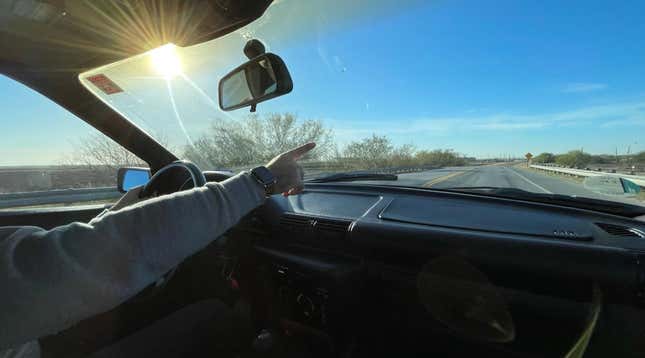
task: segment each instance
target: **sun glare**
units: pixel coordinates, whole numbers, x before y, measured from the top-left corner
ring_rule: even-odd
[[[168,44],[150,51],[151,65],[155,72],[166,79],[171,79],[182,73],[181,62],[176,50],[176,46],[173,44]]]

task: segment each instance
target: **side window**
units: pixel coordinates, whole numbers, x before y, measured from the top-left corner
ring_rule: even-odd
[[[0,106],[2,113],[2,131],[0,131],[0,210],[9,210],[113,203],[120,195],[116,188],[117,169],[122,166],[139,166],[143,164],[138,158],[101,133],[41,94],[5,76],[0,76]]]

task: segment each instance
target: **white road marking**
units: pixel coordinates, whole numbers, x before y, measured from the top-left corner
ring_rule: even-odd
[[[513,169],[507,167],[508,171],[509,170],[527,182],[538,188],[548,194],[552,194],[553,193],[532,181],[519,173]]]

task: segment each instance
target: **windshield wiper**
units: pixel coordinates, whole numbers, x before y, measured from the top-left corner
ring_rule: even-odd
[[[645,207],[629,204],[600,199],[576,196],[558,194],[536,193],[514,188],[505,188],[485,186],[477,187],[452,187],[444,190],[448,191],[463,192],[471,192],[484,193],[488,195],[552,204],[567,206],[596,211],[600,211],[622,216],[633,217],[645,214]]]
[[[398,176],[393,174],[376,173],[354,172],[348,172],[344,173],[340,173],[332,174],[321,177],[306,180],[306,182],[311,183],[325,183],[330,182],[353,181],[376,180],[381,181],[394,181],[398,180]]]

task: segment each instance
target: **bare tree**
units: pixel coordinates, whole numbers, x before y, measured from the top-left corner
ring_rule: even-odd
[[[71,164],[86,166],[91,168],[108,170],[114,172],[119,168],[125,166],[148,166],[142,160],[108,137],[102,134],[95,134],[81,139],[74,145],[75,149],[72,159],[67,161]]]
[[[344,149],[342,154],[345,160],[351,160],[360,162],[364,169],[370,169],[388,166],[388,162],[390,161],[394,148],[389,139],[385,136],[378,136],[374,134],[371,137],[365,138],[359,141],[355,141],[347,145]]]
[[[416,150],[415,146],[410,144],[407,144],[394,148],[390,156],[390,165],[396,167],[409,167],[414,166],[418,164],[415,159]]]
[[[116,184],[116,177],[119,167],[134,166],[146,167],[148,166],[145,162],[105,135],[98,133],[80,139],[78,142],[73,143],[74,150],[72,155],[64,162],[68,166],[76,167],[74,175],[69,174],[66,180],[73,183],[74,187],[112,186]],[[79,172],[79,168],[84,174]]]
[[[214,122],[209,131],[193,142],[193,146],[189,146],[184,153],[184,157],[197,163],[204,167],[220,169],[261,163],[269,160],[276,155],[293,148],[306,142],[316,142],[318,146],[303,159],[308,160],[324,160],[333,157],[334,145],[331,131],[320,120],[307,120],[299,121],[294,114],[286,113],[284,114],[271,114],[266,117],[252,115],[240,120],[229,120],[219,119]]]
[[[393,145],[387,136],[378,136],[374,134],[372,136],[361,140],[352,142],[345,147],[338,162],[350,162],[355,169],[374,169],[392,167],[411,167],[461,165],[465,165],[465,159],[450,149],[446,150],[438,149],[429,151],[427,150],[417,150],[415,146],[408,144],[397,146]]]
[[[466,160],[457,153],[450,149],[437,149],[429,151],[427,150],[418,151],[415,155],[415,161],[417,165],[424,166],[458,166],[465,165]]]
[[[49,173],[52,188],[74,188],[97,187],[107,187],[116,185],[117,168],[128,166],[135,166],[148,167],[146,163],[108,137],[100,133],[96,133],[79,139],[71,143],[73,150],[68,157],[62,159],[60,165]]]

